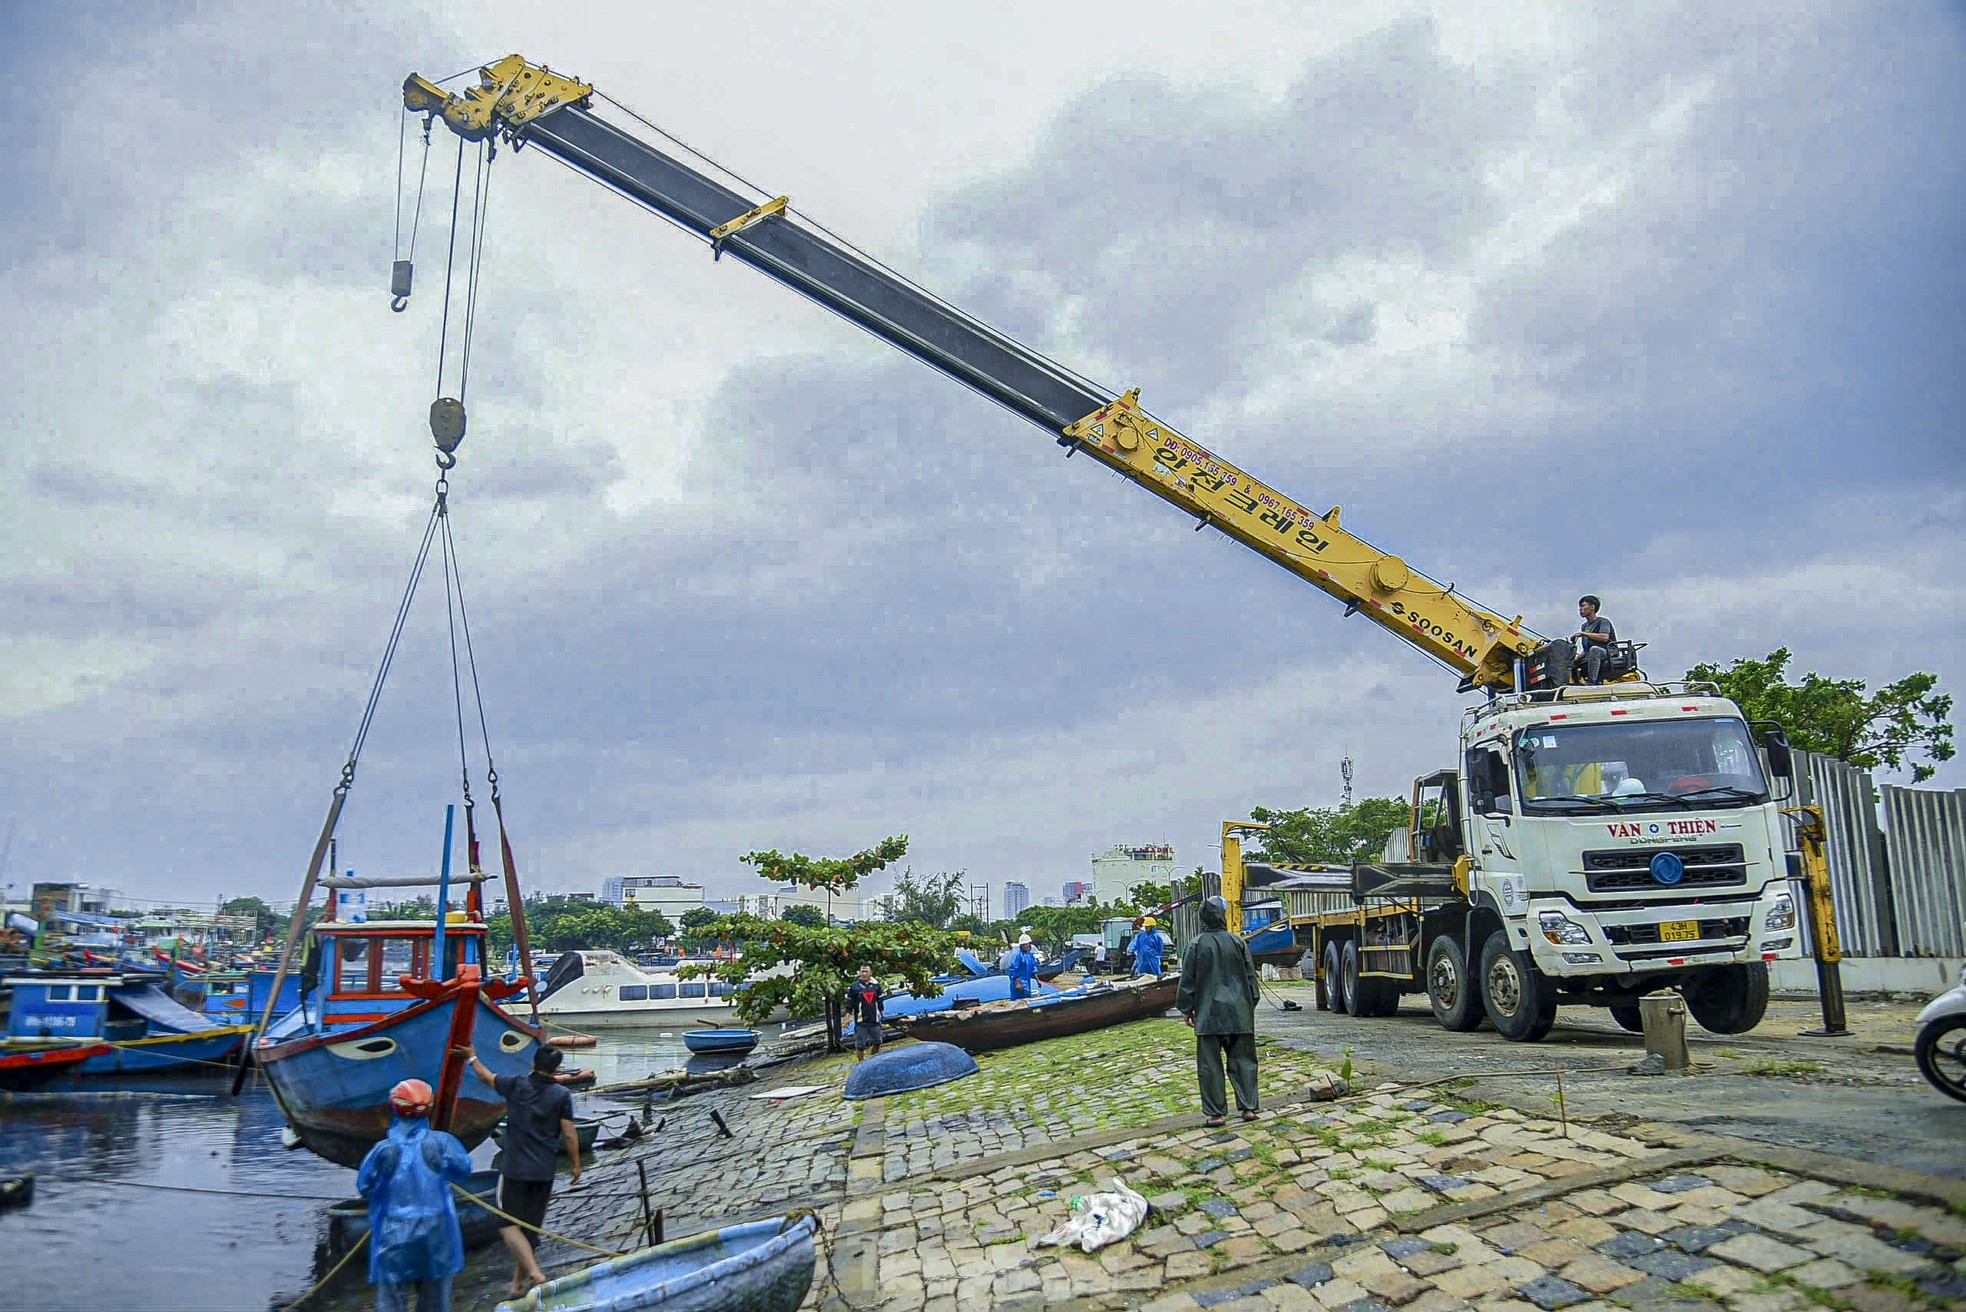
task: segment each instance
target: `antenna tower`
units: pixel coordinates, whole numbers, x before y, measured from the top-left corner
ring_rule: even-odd
[[[1348,808],[1353,804],[1353,785],[1354,767],[1352,758],[1347,754],[1341,759],[1340,770],[1343,781],[1341,805]]]

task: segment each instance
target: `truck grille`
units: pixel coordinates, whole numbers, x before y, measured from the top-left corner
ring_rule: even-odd
[[[1585,851],[1582,857],[1589,892],[1661,891],[1666,887],[1655,882],[1649,864],[1658,851],[1669,851],[1680,858],[1685,868],[1684,878],[1671,890],[1741,886],[1747,882],[1742,847],[1738,844],[1719,844],[1665,849],[1628,849]]]
[[[1629,924],[1603,926],[1607,938],[1614,946],[1642,946],[1661,944],[1659,926],[1655,924]],[[1750,921],[1748,916],[1700,920],[1700,943],[1717,939],[1744,937],[1748,933]],[[1665,945],[1671,947],[1697,948],[1697,943]]]

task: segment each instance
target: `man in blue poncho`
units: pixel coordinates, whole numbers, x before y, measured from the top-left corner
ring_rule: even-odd
[[[1028,934],[1020,935],[1006,972],[1010,981],[1010,996],[1015,999],[1032,997],[1034,991],[1034,983],[1037,973],[1037,962],[1031,938]]]
[[[1143,927],[1133,940],[1134,970],[1136,974],[1160,976],[1162,972],[1164,943],[1154,917],[1149,916],[1144,919]]]
[[[408,1078],[391,1089],[390,1101],[394,1115],[386,1138],[368,1152],[358,1174],[358,1190],[369,1202],[370,1241],[369,1276],[377,1291],[376,1312],[409,1312],[414,1289],[418,1312],[449,1312],[452,1279],[464,1264],[464,1249],[451,1186],[471,1175],[471,1160],[458,1139],[448,1133],[431,1129],[428,1120],[434,1098],[428,1083]]]

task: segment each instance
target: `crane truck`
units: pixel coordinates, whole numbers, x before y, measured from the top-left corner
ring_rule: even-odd
[[[473,142],[543,151],[758,271],[1051,433],[1068,458],[1083,454],[1295,575],[1458,675],[1458,690],[1484,698],[1462,716],[1458,761],[1415,782],[1406,849],[1352,871],[1351,909],[1310,928],[1324,993],[1355,1015],[1382,1014],[1406,991],[1424,991],[1440,1024],[1466,1030],[1486,1019],[1511,1040],[1541,1039],[1561,1002],[1607,1004],[1621,1020],[1636,1016],[1636,996],[1664,984],[1685,988],[1693,1016],[1709,1029],[1738,1033],[1758,1023],[1767,1001],[1767,961],[1797,954],[1797,916],[1770,779],[1792,769],[1779,726],[1753,726],[1712,686],[1646,680],[1633,643],[1614,649],[1605,685],[1575,683],[1568,640],[1542,638],[1515,616],[1487,608],[1342,527],[1338,506],[1316,512],[1244,472],[1143,408],[1137,387],[1116,396],[930,293],[803,218],[786,197],[748,194],[597,112],[593,86],[513,55],[480,69],[478,83],[453,93],[414,73],[403,83],[404,108]],[[461,404],[438,398],[431,428],[446,456],[463,434]],[[391,292],[407,294],[409,270],[397,268]]]

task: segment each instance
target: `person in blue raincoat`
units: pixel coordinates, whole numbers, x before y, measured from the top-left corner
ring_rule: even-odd
[[[369,1276],[377,1291],[376,1312],[409,1312],[414,1289],[418,1312],[449,1312],[452,1279],[464,1266],[464,1249],[451,1185],[471,1175],[471,1160],[459,1140],[449,1133],[431,1129],[428,1120],[434,1098],[428,1083],[410,1078],[396,1085],[389,1096],[394,1115],[386,1138],[370,1150],[359,1169],[358,1190],[369,1202],[370,1241]]]
[[[1013,999],[1026,998],[1033,995],[1037,969],[1037,962],[1030,935],[1020,935],[1006,972],[1010,980],[1010,994]]]
[[[1142,929],[1133,939],[1134,973],[1158,977],[1162,974],[1164,942],[1152,916],[1145,918]]]

